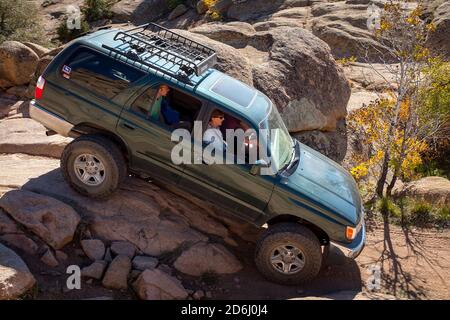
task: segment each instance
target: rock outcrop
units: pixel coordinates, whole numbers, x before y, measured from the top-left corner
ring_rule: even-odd
[[[346,107],[350,94],[350,87],[342,71],[335,62],[327,45],[308,31],[297,27],[280,27],[266,31],[256,31],[251,25],[239,22],[223,24],[210,23],[191,29],[191,32],[203,35],[215,40],[219,40],[231,45],[227,46],[215,41],[211,43],[219,49],[226,47],[228,51],[242,52],[242,56],[232,61],[219,64],[220,69],[228,73],[233,70],[236,61],[246,64],[246,68],[239,68],[240,79],[247,83],[252,84],[266,94],[277,106],[288,128],[291,133],[310,130],[334,131],[338,121],[346,116]],[[219,59],[226,53],[222,50],[218,50]],[[251,75],[246,73],[241,70],[251,70]],[[198,39],[208,43],[203,37]]]
[[[23,153],[33,155],[52,157],[59,158],[64,148],[72,139],[63,137],[58,135],[48,136],[45,135],[46,129],[41,124],[31,119],[23,118],[19,118],[15,119],[10,119],[0,122],[0,153]]]
[[[450,57],[450,43],[449,39],[450,29],[450,2],[446,1],[439,6],[434,13],[434,18],[432,22],[436,27],[435,31],[429,33],[427,40],[427,44],[432,48],[435,53],[440,54],[447,58]]]
[[[393,190],[395,196],[402,196],[412,198],[416,200],[428,202],[434,206],[450,206],[450,180],[442,177],[426,177],[419,180],[408,183],[399,188]]]
[[[137,25],[150,22],[155,20],[162,16],[170,11],[165,0],[121,0],[116,3],[112,6],[111,10],[113,14],[113,22],[126,22],[130,21]]]
[[[157,269],[147,269],[138,276],[137,280],[133,283],[133,287],[140,299],[149,300],[182,300],[188,298],[188,293],[179,280]]]
[[[196,276],[200,276],[207,272],[214,272],[218,274],[230,274],[238,272],[242,267],[241,263],[224,247],[218,244],[198,243],[193,246],[181,254],[174,263],[174,267],[179,271],[185,274]]]
[[[28,84],[36,68],[39,58],[39,56],[31,49],[24,44],[16,41],[4,41],[0,46],[0,88],[6,88],[21,85]]]
[[[53,198],[39,194],[24,190],[12,190],[3,195],[0,199],[0,207],[7,212],[19,223],[38,236],[54,249],[60,249],[71,241],[80,220],[78,213],[71,207]]]
[[[17,299],[33,287],[36,282],[34,276],[32,275],[24,261],[13,251],[0,243],[0,300],[4,300]]]

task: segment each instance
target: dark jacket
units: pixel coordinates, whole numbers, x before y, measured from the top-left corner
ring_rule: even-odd
[[[164,96],[161,102],[161,113],[164,119],[164,122],[168,125],[176,124],[180,121],[179,112],[178,112],[171,108],[169,102]]]

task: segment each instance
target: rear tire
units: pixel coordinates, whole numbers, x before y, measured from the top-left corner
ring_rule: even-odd
[[[270,227],[263,234],[257,243],[255,253],[255,263],[260,272],[269,280],[278,283],[288,285],[295,285],[308,282],[315,278],[321,269],[322,259],[322,253],[321,246],[318,239],[313,232],[304,226],[296,223],[280,223]]]
[[[125,178],[127,174],[127,166],[123,155],[119,147],[113,142],[106,137],[95,135],[85,135],[74,140],[66,146],[62,154],[60,164],[65,179],[74,190],[84,195],[95,198],[105,198],[109,196],[117,190],[120,184]]]

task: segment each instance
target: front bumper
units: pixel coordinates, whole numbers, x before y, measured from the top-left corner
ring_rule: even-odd
[[[336,242],[331,242],[334,246],[338,248],[343,252],[346,257],[354,259],[357,258],[362,251],[365,245],[366,237],[366,231],[364,221],[360,230],[358,234],[354,240],[351,243],[347,244],[340,243]]]

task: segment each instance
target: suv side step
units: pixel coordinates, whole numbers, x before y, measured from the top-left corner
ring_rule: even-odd
[[[69,132],[71,131],[74,126],[60,117],[51,112],[48,111],[43,108],[38,106],[35,100],[30,101],[29,109],[30,117],[43,125],[47,128],[63,136],[69,136]]]

